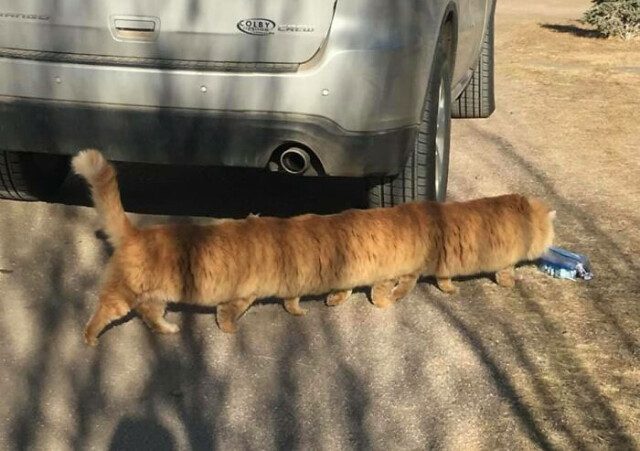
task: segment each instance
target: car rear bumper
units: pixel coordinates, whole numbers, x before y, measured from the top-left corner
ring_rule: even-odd
[[[315,59],[291,72],[246,72],[215,70],[180,70],[33,60],[22,58],[0,57],[0,96],[109,105],[242,112],[264,112],[289,113],[321,117],[331,120],[345,130],[360,132],[375,132],[400,128],[418,123],[425,89],[427,66],[423,49],[414,47],[397,49],[337,50],[332,53],[327,49]]]
[[[307,148],[318,158],[323,173],[332,176],[377,176],[397,174],[414,143],[417,130],[415,126],[403,127],[381,132],[348,132],[326,118],[304,115],[251,112],[237,113],[192,109],[129,107],[71,102],[29,100],[0,96],[0,147],[4,150],[67,154],[72,154],[83,148],[100,148],[110,159],[121,161],[172,164],[266,168],[274,153],[286,145],[297,144]]]

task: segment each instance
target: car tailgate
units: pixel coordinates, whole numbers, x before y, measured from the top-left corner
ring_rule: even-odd
[[[49,0],[0,0],[0,48],[4,50],[1,56],[22,55],[50,56],[55,55],[81,55],[130,60],[143,59],[251,63],[302,63],[313,57],[329,34],[336,0],[99,0],[61,0],[53,2]]]

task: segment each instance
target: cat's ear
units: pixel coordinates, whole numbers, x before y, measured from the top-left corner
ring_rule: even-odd
[[[548,216],[550,220],[555,220],[556,218],[556,210],[552,210],[548,212]]]

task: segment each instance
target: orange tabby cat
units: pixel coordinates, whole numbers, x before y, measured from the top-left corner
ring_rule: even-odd
[[[415,284],[418,274],[436,275],[440,287],[450,290],[450,276],[497,270],[499,283],[509,284],[511,267],[520,260],[538,258],[551,243],[553,237],[552,214],[543,202],[517,195],[502,196],[463,203],[440,204],[431,202],[407,204],[391,208],[347,211],[336,215],[305,215],[287,219],[251,216],[245,219],[222,221],[208,225],[164,225],[140,229],[131,224],[122,207],[114,168],[95,149],[79,152],[72,162],[74,171],[89,182],[95,206],[114,250],[106,269],[97,309],[85,329],[85,341],[91,345],[97,344],[97,337],[106,325],[134,309],[151,328],[160,333],[175,333],[179,328],[163,318],[167,301],[216,306],[217,323],[224,332],[236,331],[236,321],[256,298],[277,297],[285,299],[285,307],[290,313],[303,314],[297,302],[301,295],[332,292],[327,301],[330,306],[345,301],[353,287],[373,285],[372,298],[377,306],[383,307],[406,294]]]

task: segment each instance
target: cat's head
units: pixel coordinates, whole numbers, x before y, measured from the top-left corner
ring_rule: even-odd
[[[529,248],[528,257],[529,260],[534,260],[538,258],[553,244],[554,236],[554,222],[556,215],[556,211],[551,208],[545,201],[537,198],[528,198],[531,209],[532,233],[533,238]]]

